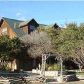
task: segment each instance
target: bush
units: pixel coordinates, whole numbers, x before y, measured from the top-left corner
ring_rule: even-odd
[[[3,71],[9,71],[9,67],[8,69],[7,65],[3,65],[1,69]]]
[[[61,70],[61,69],[60,65],[56,64],[54,64],[54,70],[58,70],[57,71]]]
[[[84,72],[76,72],[76,75],[84,75]]]
[[[57,64],[52,64],[54,65],[47,65],[47,70],[52,71],[57,71],[61,70],[61,66]],[[65,70],[65,66],[63,66],[63,70]]]
[[[54,70],[54,69],[53,65],[52,65],[48,67],[49,72],[50,71]]]
[[[70,75],[75,74],[77,73],[74,71],[66,71],[66,75]]]

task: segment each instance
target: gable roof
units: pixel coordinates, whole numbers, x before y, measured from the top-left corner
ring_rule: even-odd
[[[26,34],[20,27],[19,29],[19,25],[22,21],[23,23],[23,21],[12,19],[7,18],[3,17],[1,18],[6,21],[10,26],[15,33],[16,33],[17,37],[20,37]]]
[[[60,27],[55,23],[50,25],[45,26],[45,28],[51,28],[60,29]]]
[[[37,23],[35,24],[39,24],[34,20],[36,19],[33,18],[27,21],[22,22],[19,24],[19,28],[20,27],[24,26],[28,24],[32,21],[35,21]]]

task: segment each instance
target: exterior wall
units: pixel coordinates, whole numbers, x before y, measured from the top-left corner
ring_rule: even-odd
[[[13,33],[13,31],[7,22],[4,20],[0,28],[0,35],[2,35],[2,30],[3,28],[7,28],[7,34],[10,38],[14,38],[16,35],[14,31]]]
[[[2,35],[1,32],[1,27],[0,30],[0,37]]]
[[[25,33],[28,33],[28,26],[25,26],[23,27],[22,28]]]
[[[11,39],[15,37],[16,35],[11,28],[8,28],[8,35]]]
[[[30,32],[32,32],[30,28],[30,25],[32,24],[29,24],[27,25],[23,27],[22,26],[22,30],[26,33],[30,34]]]
[[[17,70],[18,66],[17,68],[17,60],[15,58],[13,61],[9,61],[7,67],[12,71]]]
[[[31,20],[28,24],[24,25],[22,28],[24,32],[29,34],[33,31],[39,26],[35,20]],[[33,29],[32,30],[32,28],[33,28]]]

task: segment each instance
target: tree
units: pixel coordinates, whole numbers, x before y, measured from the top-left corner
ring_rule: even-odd
[[[77,24],[70,24],[66,26],[66,28],[61,31],[58,37],[57,42],[58,46],[57,51],[63,55],[66,56],[65,58],[68,56],[72,56],[73,49],[77,46],[78,36],[78,29],[76,25]]]
[[[75,49],[74,54],[73,52],[74,56],[73,59],[75,63],[79,66],[80,71],[81,71],[84,65],[84,44],[82,47],[81,45],[83,44],[79,45],[79,47]]]
[[[43,54],[49,53],[53,51],[52,48],[53,50],[52,46],[53,48],[51,41],[51,39],[46,32],[41,31],[39,32],[36,30],[31,33],[31,34],[23,36],[24,37],[20,38],[23,43],[24,43],[27,48],[27,52],[30,57],[34,58],[34,60],[33,64],[34,62],[33,67],[36,67],[36,58],[38,57],[42,57],[42,53]]]
[[[10,52],[11,48],[10,44],[10,40],[8,36],[1,36],[0,39],[0,58],[6,60],[4,59],[9,59]]]
[[[7,65],[8,61],[10,61],[16,58],[18,53],[20,50],[20,40],[17,38],[11,39],[7,36],[1,36],[0,39],[0,60],[4,60],[4,64],[3,62],[2,66],[5,65],[3,66]]]
[[[69,23],[71,24],[67,24],[66,28],[62,29],[58,36],[54,36],[56,37],[54,41],[54,43],[56,46],[56,51],[61,54],[64,58],[67,58],[72,57],[74,62],[79,66],[79,68],[83,67],[84,65],[84,60],[83,62],[84,57],[84,53],[82,52],[84,52],[84,48],[83,44],[84,40],[84,28],[83,24],[78,27],[75,23]]]
[[[75,58],[74,56],[74,61],[77,65],[78,64],[80,71],[84,66],[84,23],[81,23],[79,27],[79,31],[78,36],[79,40],[77,42],[77,47],[74,52],[75,56],[74,54]]]
[[[26,46],[27,44],[28,50],[28,54],[33,57],[35,58],[42,55],[43,54],[47,53],[52,52],[52,48],[53,50],[52,46],[53,48],[51,41],[51,39],[46,32],[40,31],[42,32],[38,32],[37,30],[28,35],[23,36],[21,39],[23,42],[23,44],[24,42]]]

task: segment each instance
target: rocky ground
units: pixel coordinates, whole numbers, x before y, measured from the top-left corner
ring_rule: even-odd
[[[13,82],[10,84],[84,84],[84,80],[80,80],[82,81],[75,81],[71,82],[59,83],[54,83],[56,82],[51,83],[47,82],[49,83],[36,82],[32,82],[20,83],[21,82],[17,83],[19,82],[13,83]]]
[[[12,81],[9,83],[4,82],[6,83],[0,83],[1,84],[84,84],[84,80],[80,80],[82,81],[74,81],[70,82],[58,83],[53,82],[53,83],[48,82],[48,83],[36,82],[28,82],[16,81]]]
[[[47,84],[84,84],[84,81],[72,81],[74,82],[70,82],[62,83],[44,83]],[[32,84],[45,84],[43,83],[35,82],[37,83],[29,83]]]

